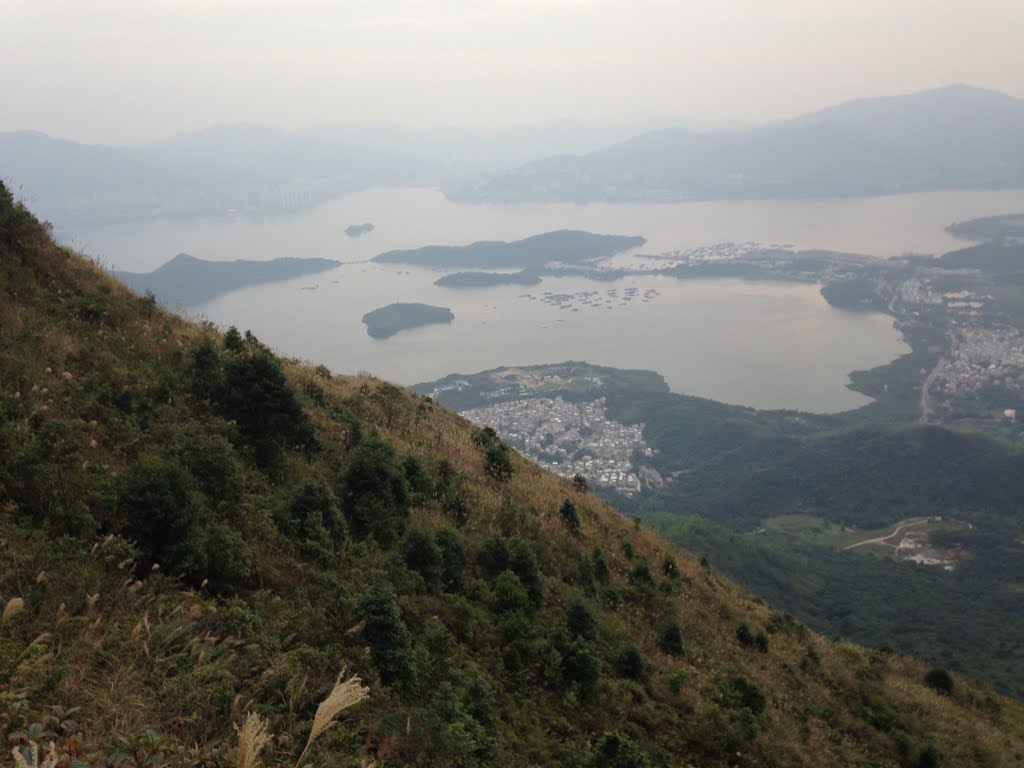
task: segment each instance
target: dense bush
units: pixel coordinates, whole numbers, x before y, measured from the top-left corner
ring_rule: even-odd
[[[644,562],[640,562],[634,566],[630,573],[630,581],[635,585],[642,587],[650,587],[654,586],[654,578],[649,566]]]
[[[371,536],[384,547],[389,547],[403,536],[409,517],[409,493],[405,475],[398,461],[393,447],[379,438],[371,435],[363,438],[353,451],[343,478],[344,484],[343,507],[351,531],[356,538],[363,539]]]
[[[120,481],[117,498],[118,511],[123,522],[122,533],[137,544],[143,560],[142,565],[147,569],[154,563],[173,568],[179,566],[187,549],[186,540],[192,532],[199,511],[193,493],[194,481],[179,464],[158,457],[142,456],[129,469]]]
[[[763,653],[768,651],[768,637],[763,633],[754,633],[745,622],[739,625],[736,630],[735,636],[740,645],[746,648],[753,648]]]
[[[429,474],[421,461],[415,456],[410,454],[403,459],[402,467],[409,489],[419,503],[432,496],[434,492],[434,485]]]
[[[437,589],[441,584],[444,571],[444,555],[433,534],[421,528],[412,528],[406,533],[401,546],[402,556],[407,567],[421,576],[428,589],[433,590]]]
[[[581,638],[585,640],[595,640],[597,633],[597,623],[593,614],[583,602],[575,601],[569,605],[566,618],[566,625],[570,638]]]
[[[681,627],[676,619],[667,619],[661,626],[659,630],[658,639],[659,648],[666,653],[675,656],[682,656],[685,650]]]
[[[566,499],[560,508],[559,513],[560,518],[569,531],[574,534],[578,533],[580,529],[580,519],[576,508],[570,499]]]
[[[562,676],[565,683],[578,685],[581,693],[585,697],[591,695],[594,691],[601,674],[601,664],[599,656],[593,647],[581,639],[577,638],[571,642],[562,655]]]
[[[244,338],[232,327],[224,336],[224,354],[219,353],[209,340],[201,341],[193,351],[192,362],[189,370],[193,393],[216,408],[219,413],[236,424],[242,443],[250,452],[255,463],[264,470],[277,469],[283,451],[294,449],[311,450],[316,447],[313,425],[287,381],[278,359],[248,331]]]
[[[226,356],[223,367],[223,387],[217,399],[223,414],[235,422],[252,451],[257,465],[263,468],[275,467],[283,450],[298,448],[309,450],[315,446],[313,426],[288,383],[277,360],[268,351],[258,350],[253,352]]]
[[[612,731],[603,734],[595,746],[591,763],[592,768],[650,768],[651,764],[649,760],[632,739],[620,731]]]
[[[220,502],[234,503],[244,494],[242,477],[243,471],[234,448],[226,438],[211,429],[211,425],[195,421],[188,424],[181,430],[179,456],[182,464],[196,481],[201,490],[214,505]]]
[[[495,579],[494,588],[494,608],[497,613],[502,614],[514,611],[529,611],[533,607],[528,594],[516,574],[510,570],[505,570]]]
[[[467,557],[457,534],[449,529],[440,529],[434,535],[434,541],[441,553],[442,563],[440,583],[443,590],[450,592],[457,592],[462,588],[467,564]]]
[[[745,708],[755,715],[761,714],[766,706],[766,699],[759,687],[753,682],[742,676],[737,675],[731,677],[720,686],[723,701],[731,708]]]
[[[621,676],[645,684],[649,683],[649,663],[641,651],[633,645],[627,645],[618,654],[615,659],[615,670]]]
[[[595,548],[591,556],[593,574],[596,580],[601,583],[607,583],[610,573],[604,554],[600,548]]]
[[[443,682],[428,706],[429,762],[459,768],[468,768],[492,764],[498,750],[498,746],[489,709],[493,694],[488,685],[471,686],[470,690],[461,690],[449,682]]]
[[[512,571],[526,590],[533,604],[539,605],[543,596],[543,587],[541,575],[534,550],[530,543],[520,538],[507,539],[500,537],[488,539],[484,544],[479,555],[479,562],[492,577],[506,570]]]
[[[497,624],[501,632],[503,662],[508,671],[514,673],[523,672],[532,661],[536,652],[537,627],[534,606],[526,590],[515,573],[510,570],[505,570],[495,579],[493,607],[497,617]]]
[[[947,670],[940,668],[933,668],[925,674],[924,681],[927,686],[941,695],[951,695],[954,688],[953,678]]]
[[[662,567],[662,572],[665,577],[674,580],[679,578],[679,571],[678,566],[674,558],[670,557],[666,557],[663,562]]]
[[[358,611],[364,623],[361,633],[362,639],[369,648],[371,657],[383,683],[410,692],[417,688],[418,676],[409,632],[402,618],[395,593],[389,586],[376,585],[369,588],[359,600]]]
[[[297,485],[283,507],[274,518],[283,533],[305,545],[306,549],[323,557],[336,552],[346,539],[346,525],[336,495],[323,481],[308,477]]]
[[[185,577],[193,586],[202,586],[214,593],[231,593],[247,585],[252,574],[252,549],[249,543],[243,536],[226,524],[215,522],[195,531],[188,541],[182,564]]]
[[[476,432],[473,437],[474,443],[484,452],[484,467],[488,475],[499,481],[508,480],[515,473],[511,461],[511,451],[499,438],[492,427],[484,427]]]

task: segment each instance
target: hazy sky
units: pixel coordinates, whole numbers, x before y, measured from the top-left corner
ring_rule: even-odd
[[[456,124],[485,129],[571,117],[621,123],[671,115],[704,123],[754,122],[789,116],[851,98],[902,93],[961,81],[1024,97],[1024,0],[437,0],[0,0],[0,130],[34,128],[62,137],[101,142],[144,140],[220,122],[259,122],[291,127],[348,120]]]

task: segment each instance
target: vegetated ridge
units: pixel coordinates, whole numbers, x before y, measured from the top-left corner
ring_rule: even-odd
[[[512,267],[523,269],[539,268],[553,262],[572,264],[600,259],[643,245],[647,239],[638,236],[604,235],[577,230],[560,230],[536,235],[516,241],[479,241],[463,246],[432,245],[414,249],[389,251],[372,258],[377,262],[410,264],[422,266],[479,268],[486,267]]]
[[[279,258],[265,261],[245,260],[221,261],[207,261],[182,253],[150,273],[136,273],[116,270],[113,275],[139,293],[152,292],[165,306],[175,307],[179,304],[193,306],[213,299],[228,292],[252,285],[275,282],[329,270],[338,267],[341,262],[318,258]]]
[[[0,187],[0,722],[11,746],[43,741],[43,754],[83,766],[253,766],[252,752],[236,749],[235,723],[257,744],[247,714],[260,713],[274,737],[263,749],[264,764],[383,765],[741,766],[1011,766],[1024,760],[1024,708],[975,683],[905,658],[816,635],[594,498],[578,484],[552,476],[510,451],[498,438],[423,398],[371,377],[348,377],[276,356],[252,335],[191,324],[132,293],[91,263],[54,243],[46,229]],[[337,678],[345,663],[369,688],[369,698],[340,713],[340,725],[323,730],[347,690],[356,702],[362,687]],[[304,751],[315,715],[318,739]]]

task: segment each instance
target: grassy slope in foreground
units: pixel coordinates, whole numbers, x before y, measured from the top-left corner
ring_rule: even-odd
[[[726,766],[879,765],[1011,766],[1024,760],[1023,707],[957,675],[950,696],[925,685],[926,668],[912,660],[817,636],[582,491],[512,454],[459,417],[390,384],[277,359],[253,337],[189,324],[130,293],[91,264],[53,243],[43,228],[0,189],[0,595],[0,725],[14,743],[53,738],[59,751],[85,765],[225,766],[239,764],[232,724],[258,711],[276,736],[263,753],[265,765],[293,765],[306,740],[310,722],[344,662],[368,684],[371,695],[316,741],[306,758],[314,765],[353,766],[371,758],[388,765]]]

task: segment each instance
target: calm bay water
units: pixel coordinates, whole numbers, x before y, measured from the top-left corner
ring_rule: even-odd
[[[825,412],[857,407],[868,399],[847,389],[848,371],[881,365],[908,350],[886,315],[846,313],[827,306],[815,286],[723,280],[680,281],[656,276],[631,277],[610,283],[571,278],[545,279],[541,285],[462,290],[434,287],[439,271],[360,263],[385,250],[488,239],[515,239],[558,228],[577,228],[612,234],[641,234],[650,241],[638,252],[653,253],[730,241],[753,241],[890,256],[908,251],[939,253],[962,245],[942,230],[949,222],[1021,208],[1021,192],[946,192],[864,199],[758,202],[721,202],[668,205],[555,205],[461,206],[450,203],[435,190],[384,188],[346,197],[307,212],[286,216],[133,225],[66,234],[63,239],[112,268],[148,272],[180,252],[211,260],[323,257],[347,262],[336,270],[287,282],[244,289],[190,310],[219,324],[247,328],[284,354],[322,363],[337,372],[366,371],[405,384],[498,366],[578,360],[659,371],[674,391],[759,407],[786,407]],[[453,308],[455,322],[403,332],[387,340],[369,339],[360,320],[364,312],[395,301],[419,301]],[[573,303],[576,312],[537,301],[543,291],[571,294],[597,290],[601,305]],[[371,220],[377,229],[356,241],[344,235],[346,225]],[[637,289],[632,301],[622,303],[629,288]]]

